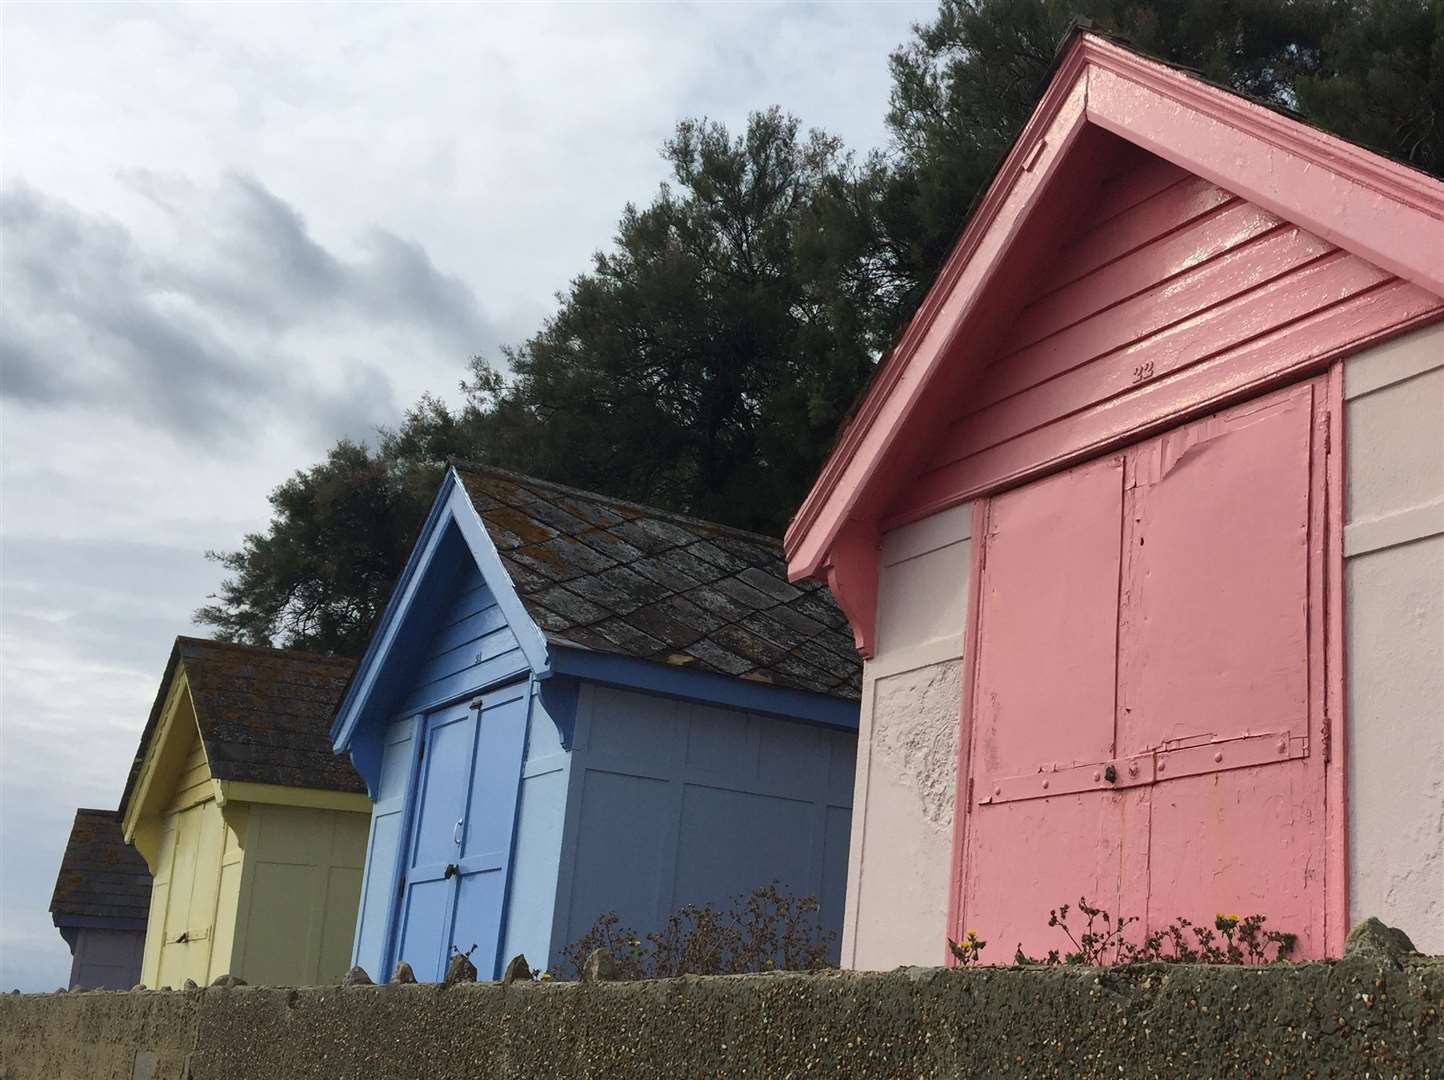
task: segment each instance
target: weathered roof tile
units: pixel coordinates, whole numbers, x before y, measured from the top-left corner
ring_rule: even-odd
[[[670,552],[637,560],[631,564],[632,569],[674,592],[682,592],[699,587],[703,581],[691,576],[670,558]]]
[[[356,663],[350,659],[186,637],[178,637],[135,757],[121,802],[124,807],[138,778],[151,739],[155,734],[173,678],[183,668],[211,773],[216,779],[312,788],[345,792],[364,792],[364,785],[347,758],[333,753],[329,732],[337,705]]]
[[[152,882],[151,875],[140,853],[125,842],[116,811],[83,808],[77,810],[54,888],[49,909],[58,923],[69,917],[128,919],[144,924],[148,914]]]
[[[557,642],[856,699],[861,666],[848,640],[846,656],[835,655],[846,624],[827,592],[810,583],[788,584],[780,542],[771,538],[495,469],[456,465],[457,474],[499,550],[524,606],[543,632]]]

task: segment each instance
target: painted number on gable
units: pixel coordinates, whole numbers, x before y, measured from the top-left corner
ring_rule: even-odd
[[[1133,367],[1132,382],[1136,384],[1152,377],[1154,373],[1154,364],[1151,360]]]

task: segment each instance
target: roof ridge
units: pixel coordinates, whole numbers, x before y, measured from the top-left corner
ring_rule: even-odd
[[[487,473],[589,500],[640,511],[649,516],[688,525],[701,526],[752,541],[759,541],[782,550],[781,538],[716,522],[597,492],[566,485],[495,466],[478,464],[457,459],[448,459],[448,466],[458,471]]]

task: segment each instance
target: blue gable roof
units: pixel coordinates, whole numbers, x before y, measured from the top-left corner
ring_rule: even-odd
[[[334,750],[349,754],[374,797],[381,761],[381,733],[385,724],[405,711],[418,711],[528,671],[541,678],[551,672],[545,639],[523,608],[494,547],[453,470],[448,470],[426,521],[379,624],[338,709],[331,734]]]
[[[776,540],[496,470],[449,468],[414,549],[340,707],[331,733],[334,749],[349,756],[374,795],[380,770],[382,730],[387,723],[528,674],[537,681],[561,674],[840,727],[856,728],[860,665],[840,612],[816,583],[789,584]]]

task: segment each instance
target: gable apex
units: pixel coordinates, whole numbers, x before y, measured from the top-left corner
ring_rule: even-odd
[[[454,468],[449,468],[375,631],[338,706],[331,730],[332,746],[337,753],[350,753],[359,773],[374,788],[379,757],[379,732],[372,729],[389,720],[393,702],[377,700],[378,693],[385,697],[387,669],[397,662],[399,651],[423,649],[436,628],[425,621],[425,609],[437,605],[462,559],[484,584],[524,659],[524,667],[540,677],[550,672],[550,663],[545,640],[522,606],[500,555]]]
[[[1434,317],[1444,290],[1444,183],[1086,31],[1069,40],[1045,93],[980,201],[936,281],[876,374],[786,533],[785,546],[792,580],[827,577],[853,622],[858,648],[870,653],[869,581],[875,576],[877,538],[886,527],[889,493],[919,469],[933,428],[953,420],[947,413],[976,378],[993,329],[1022,303],[1026,268],[1052,240],[1039,239],[1083,205],[1099,175],[1097,157],[1108,140],[1122,140],[1237,197],[1381,271],[1381,291],[1406,315],[1382,334]]]

